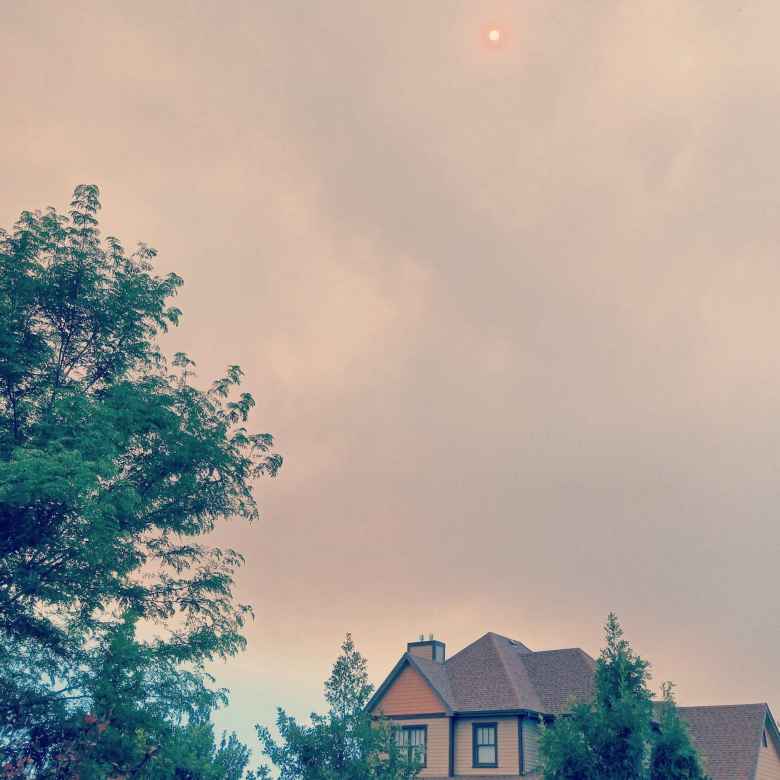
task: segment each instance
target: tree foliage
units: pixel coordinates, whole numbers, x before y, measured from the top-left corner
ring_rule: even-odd
[[[672,701],[669,687],[660,723],[654,720],[652,697],[648,686],[650,665],[632,650],[615,615],[610,613],[605,627],[606,645],[596,663],[595,694],[592,701],[575,703],[568,715],[561,717],[543,732],[540,747],[545,780],[658,780],[662,778],[704,778],[698,759]],[[686,769],[690,774],[663,774],[672,766]]]
[[[176,274],[153,275],[154,250],[142,244],[129,254],[115,237],[101,239],[97,217],[100,206],[97,186],[77,186],[69,213],[24,211],[11,232],[0,231],[0,691],[0,747],[8,764],[41,777],[76,777],[89,778],[89,762],[113,767],[114,777],[151,777],[161,763],[166,739],[177,729],[206,745],[208,713],[224,699],[224,692],[213,690],[203,665],[214,658],[231,656],[243,648],[242,627],[252,610],[233,601],[233,577],[243,559],[237,552],[210,547],[198,540],[223,517],[256,518],[252,487],[255,477],[275,474],[281,464],[270,435],[251,433],[246,426],[253,396],[240,390],[241,370],[233,365],[205,391],[193,385],[194,363],[182,353],[167,361],[160,350],[158,336],[179,321],[181,311],[169,303],[182,282]],[[220,749],[237,755],[234,742],[227,741]],[[93,776],[106,777],[104,766]]]
[[[330,708],[325,715],[311,713],[310,724],[301,723],[280,707],[277,712],[276,726],[280,737],[278,742],[266,726],[255,727],[264,752],[278,772],[279,780],[407,780],[416,776],[419,768],[418,758],[403,753],[396,744],[394,732],[387,722],[374,719],[365,709],[374,689],[368,678],[365,659],[355,647],[351,635],[347,634],[329,678],[325,683],[325,698]],[[270,777],[270,771],[266,768],[261,771],[261,777]]]
[[[659,708],[659,729],[653,741],[649,770],[649,780],[703,780],[705,776],[698,754],[690,741],[687,725],[680,718],[673,695],[673,685],[668,682],[662,685],[663,699]]]

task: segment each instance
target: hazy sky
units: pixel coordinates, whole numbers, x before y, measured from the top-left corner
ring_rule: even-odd
[[[65,207],[76,183],[98,183],[104,196],[103,229],[130,245],[141,239],[159,249],[159,269],[182,274],[184,323],[165,345],[192,354],[204,383],[229,363],[239,362],[258,401],[255,428],[273,432],[287,461],[278,479],[257,485],[265,519],[251,527],[235,524],[218,536],[247,554],[239,594],[257,607],[248,651],[218,674],[233,689],[233,703],[220,722],[252,738],[251,722],[270,720],[278,702],[299,713],[320,706],[320,688],[345,632],[352,631],[377,683],[419,632],[434,632],[453,652],[489,629],[515,637],[536,649],[578,646],[596,655],[606,612],[617,610],[636,649],[654,663],[656,681],[674,679],[683,703],[770,702],[780,716],[777,589],[780,427],[780,152],[780,3],[762,0],[289,0],[222,3],[4,3],[0,32],[0,224],[9,227],[22,208]],[[485,46],[484,31],[494,24],[506,33],[502,47]]]

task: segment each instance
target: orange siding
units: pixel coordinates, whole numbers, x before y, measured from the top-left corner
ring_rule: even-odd
[[[760,746],[760,751],[756,776],[756,780],[780,780],[780,752],[776,741],[769,728],[766,729],[768,746],[766,747]]]
[[[441,701],[428,684],[417,671],[407,665],[374,708],[375,714],[383,713],[387,715],[406,715],[439,713],[445,711]]]
[[[492,775],[518,775],[519,767],[519,745],[517,725],[518,721],[516,717],[503,718],[461,719],[456,720],[455,749],[455,775],[487,776]],[[497,722],[498,758],[498,768],[474,768],[472,753],[472,725],[476,722]]]
[[[416,725],[427,725],[427,753],[426,768],[420,771],[418,777],[423,778],[429,777],[444,778],[448,777],[449,763],[449,725],[450,719],[446,717],[427,719],[396,719],[392,721],[393,726]]]

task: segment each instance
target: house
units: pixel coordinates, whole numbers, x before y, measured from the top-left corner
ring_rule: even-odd
[[[433,640],[412,642],[366,706],[373,715],[393,720],[399,743],[423,760],[422,778],[469,778],[486,775],[496,780],[538,775],[540,728],[566,712],[573,701],[591,698],[594,691],[595,660],[579,648],[533,651],[521,642],[489,632],[448,659],[444,642]],[[767,704],[679,708],[712,780],[780,780],[780,734]]]

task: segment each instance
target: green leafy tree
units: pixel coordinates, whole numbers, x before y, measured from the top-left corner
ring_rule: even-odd
[[[705,778],[702,774],[665,774],[667,767],[678,767],[680,771],[700,769],[698,759],[671,699],[671,687],[664,687],[665,697],[660,723],[654,722],[652,698],[649,688],[649,664],[635,653],[626,639],[616,616],[610,613],[605,628],[606,645],[596,663],[595,694],[592,701],[574,703],[569,714],[560,717],[543,732],[540,745],[545,780],[660,780],[664,778]]]
[[[240,392],[241,370],[233,365],[205,391],[194,385],[194,363],[182,353],[167,362],[157,342],[160,334],[179,321],[180,311],[169,303],[182,281],[174,273],[161,277],[153,274],[154,250],[142,245],[129,255],[115,237],[101,238],[98,227],[99,195],[97,186],[77,186],[69,213],[24,211],[11,232],[0,231],[0,691],[0,754],[8,765],[40,777],[89,777],[90,766],[112,765],[115,777],[145,777],[162,756],[166,735],[199,725],[224,698],[224,692],[212,690],[203,666],[212,659],[232,656],[244,647],[242,629],[251,609],[233,600],[233,578],[243,559],[237,552],[210,547],[199,540],[223,517],[254,519],[258,514],[251,488],[256,477],[275,474],[282,463],[268,434],[253,434],[245,427],[254,402],[250,393]]]
[[[662,686],[663,698],[659,708],[659,727],[654,739],[650,759],[649,780],[707,780],[699,757],[691,741],[687,726],[680,717],[674,700],[672,683],[667,682]]]
[[[279,707],[276,724],[280,738],[278,742],[266,726],[255,727],[264,752],[278,772],[280,780],[407,780],[416,776],[419,769],[419,759],[402,752],[396,744],[394,732],[386,721],[374,719],[365,709],[374,689],[368,679],[365,659],[355,648],[351,635],[347,634],[339,656],[325,685],[325,698],[330,708],[326,715],[311,713],[310,724],[302,724]],[[269,769],[263,768],[260,777],[270,777]]]
[[[219,741],[215,739],[212,723],[194,723],[182,728],[173,734],[162,750],[158,761],[154,762],[147,774],[148,780],[230,780],[240,780],[247,777],[255,777],[252,773],[246,776],[245,771],[250,761],[250,750],[233,734],[223,734]]]
[[[72,678],[75,701],[44,721],[36,717],[26,753],[16,757],[15,766],[28,766],[34,777],[97,780],[127,778],[198,780],[240,779],[249,761],[249,750],[232,735],[226,736],[217,744],[209,717],[214,708],[225,700],[225,691],[208,689],[200,675],[181,668],[173,658],[168,658],[155,647],[138,641],[135,636],[135,617],[129,615],[83,655],[80,673]]]

